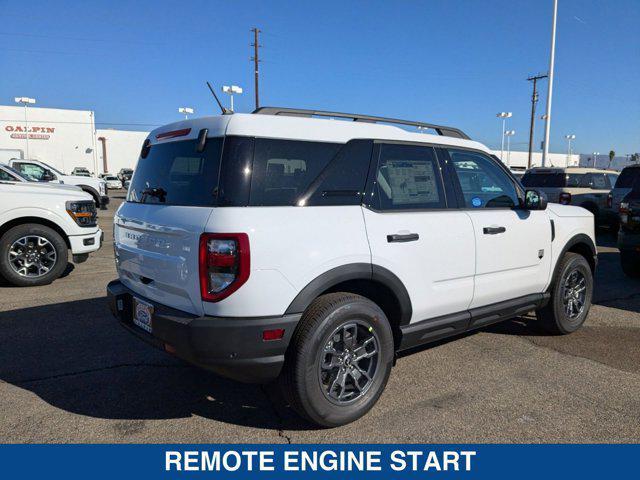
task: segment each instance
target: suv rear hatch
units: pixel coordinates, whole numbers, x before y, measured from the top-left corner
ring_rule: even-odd
[[[537,169],[535,170],[531,170],[525,173],[521,180],[522,185],[527,188],[532,188],[545,193],[549,202],[554,203],[560,203],[560,194],[566,185],[566,176],[562,170],[554,169]]]
[[[640,182],[640,166],[631,166],[623,169],[616,182],[614,187],[611,192],[612,202],[612,209],[617,212],[623,199],[632,189],[635,182]]]
[[[144,297],[186,312],[202,315],[203,311],[199,285],[199,265],[198,261],[199,241],[211,212],[214,205],[223,139],[218,137],[207,139],[204,151],[198,153],[198,140],[193,138],[152,145],[146,156],[142,155],[133,176],[126,203],[121,206],[115,218],[114,237],[118,269],[121,281],[132,290]]]

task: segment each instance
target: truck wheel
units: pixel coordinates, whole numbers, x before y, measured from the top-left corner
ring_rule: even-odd
[[[67,265],[68,255],[68,249],[64,239],[54,229],[38,224],[24,224],[13,227],[0,238],[0,275],[10,283],[16,286],[33,286],[49,284],[63,273]]]
[[[339,292],[324,295],[316,299],[306,310],[295,332],[285,358],[285,363],[281,377],[284,397],[301,416],[321,426],[332,427],[346,424],[359,418],[371,409],[385,388],[393,362],[394,346],[392,331],[384,313],[376,304],[359,295]]]
[[[631,278],[640,278],[640,255],[634,252],[622,251],[620,253],[621,266],[624,273]]]
[[[586,259],[579,254],[568,252],[562,258],[556,275],[551,286],[551,298],[546,306],[536,311],[537,318],[541,327],[547,332],[555,334],[567,334],[575,331],[582,326],[589,312],[591,304],[593,289],[593,278],[591,269]]]

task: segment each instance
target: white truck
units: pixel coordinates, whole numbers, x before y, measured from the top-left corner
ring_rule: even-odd
[[[87,176],[71,175],[66,175],[53,167],[41,161],[32,159],[11,159],[8,163],[13,168],[25,176],[36,181],[79,186],[84,191],[90,194],[98,208],[104,208],[109,202],[106,184],[104,180]]]
[[[80,263],[86,260],[89,254],[100,248],[103,234],[97,223],[97,214],[95,204],[91,196],[77,188],[52,184],[26,181],[10,169],[0,166],[0,277],[10,284],[17,286],[32,286],[49,284],[60,276],[67,266],[69,250],[75,263]]]

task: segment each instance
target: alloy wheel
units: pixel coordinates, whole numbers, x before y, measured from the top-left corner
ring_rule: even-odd
[[[17,274],[23,277],[34,278],[41,277],[47,274],[55,265],[57,258],[57,253],[55,247],[49,240],[42,236],[36,235],[28,235],[15,240],[11,245],[8,252],[8,260],[11,267]]]
[[[339,405],[347,404],[356,400],[366,393],[373,383],[380,361],[380,343],[377,335],[371,326],[361,321],[350,321],[337,328],[327,339],[319,356],[319,379],[323,393],[332,402]]]
[[[586,301],[586,279],[583,273],[576,269],[569,272],[566,276],[563,284],[562,297],[565,313],[569,319],[574,319],[581,315],[584,310]]]

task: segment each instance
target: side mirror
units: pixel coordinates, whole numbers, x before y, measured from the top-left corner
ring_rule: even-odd
[[[42,177],[42,181],[49,182],[55,180],[55,178],[51,172],[50,171],[46,171],[43,175]]]
[[[525,197],[524,208],[528,210],[546,210],[548,201],[545,194],[536,190],[525,190]]]

